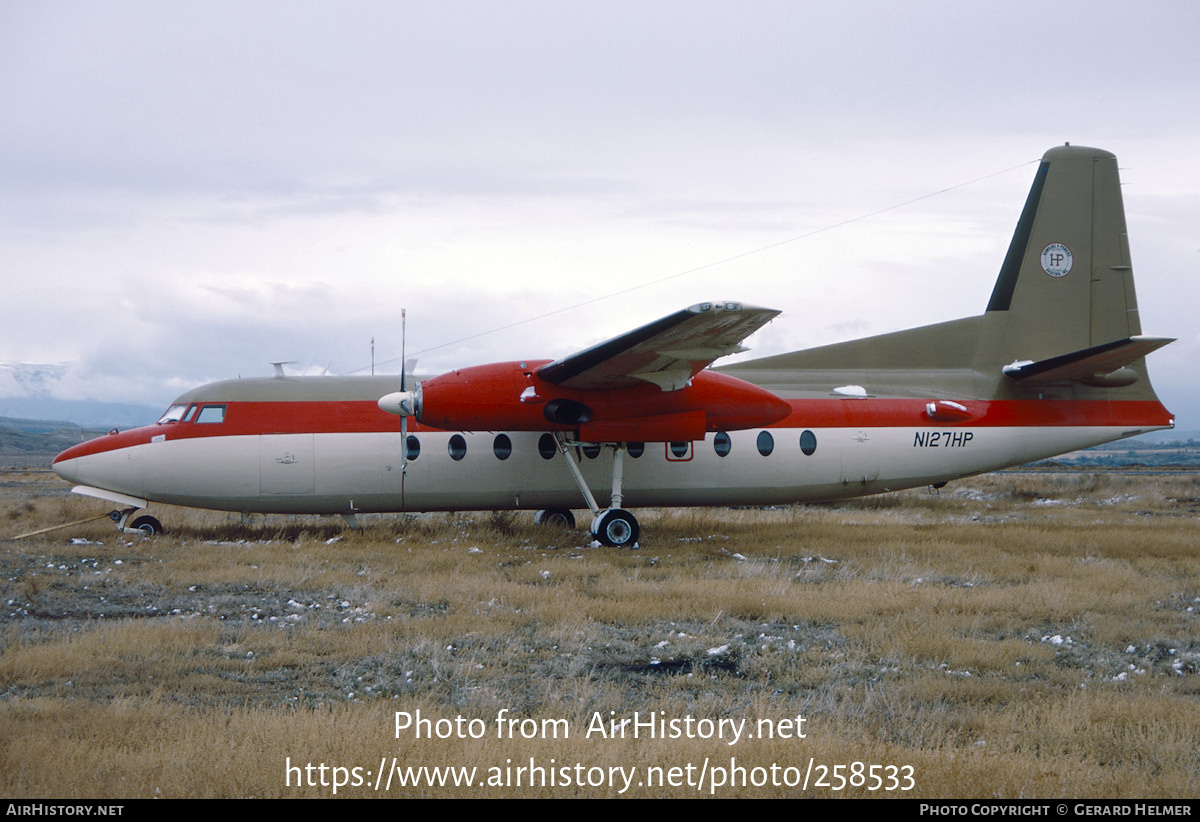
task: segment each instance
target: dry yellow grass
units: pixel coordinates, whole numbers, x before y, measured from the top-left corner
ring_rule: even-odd
[[[798,796],[807,772],[809,795],[940,797],[1193,797],[1200,780],[1200,483],[1196,475],[997,475],[952,485],[936,496],[916,491],[836,505],[771,510],[645,511],[642,550],[585,549],[582,534],[540,531],[523,516],[470,515],[372,518],[361,532],[344,532],[337,521],[272,516],[245,526],[225,515],[172,509],[162,516],[172,533],[152,540],[122,538],[104,521],[1,545],[4,626],[0,646],[0,790],[9,797],[331,796],[337,766],[339,796],[370,796],[380,767],[465,766],[491,786],[391,786],[391,796]],[[594,721],[633,717],[783,723],[804,716],[804,739],[601,738]],[[71,498],[52,475],[11,474],[0,496],[0,520],[15,534],[96,513],[95,501]],[[395,729],[396,711],[433,720],[475,719],[484,736],[419,739]],[[846,765],[842,790],[814,784],[822,766]],[[504,739],[501,711],[539,732]],[[869,791],[872,772],[886,784]]]

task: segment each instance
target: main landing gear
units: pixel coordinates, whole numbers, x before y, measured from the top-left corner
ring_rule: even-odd
[[[128,508],[121,510],[115,510],[109,513],[108,517],[115,523],[119,531],[126,534],[140,534],[144,536],[153,536],[163,533],[163,528],[159,520],[152,516],[144,515],[130,520],[131,515],[136,512],[138,508]]]
[[[540,525],[546,525],[567,530],[574,529],[576,524],[573,513],[568,509],[542,509],[535,514],[534,523]]]
[[[594,517],[590,528],[592,535],[605,545],[619,547],[636,547],[640,530],[638,522],[632,513],[626,510],[617,508],[610,508]]]
[[[569,452],[568,442],[563,432],[555,432],[555,439],[576,484],[593,515],[590,531],[594,538],[605,545],[619,548],[636,547],[640,530],[638,522],[632,513],[621,508],[622,501],[623,459],[625,448],[623,443],[613,444],[612,492],[610,508],[601,510],[585,481],[578,465]]]

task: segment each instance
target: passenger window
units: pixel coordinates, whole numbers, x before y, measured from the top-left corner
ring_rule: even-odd
[[[598,457],[601,450],[601,446],[597,444],[590,444],[582,447],[583,454],[590,459],[594,459]]]
[[[773,436],[767,431],[761,431],[757,438],[757,449],[762,456],[769,456],[772,452],[774,447]]]
[[[726,432],[718,432],[714,439],[714,450],[719,457],[725,457],[731,452],[731,440],[729,436]]]
[[[196,423],[200,424],[213,423],[221,423],[224,419],[226,409],[226,405],[206,405],[201,408],[196,418]]]
[[[814,433],[810,430],[804,430],[800,436],[799,442],[801,450],[805,455],[810,456],[815,452],[817,445],[817,441]]]
[[[467,448],[464,437],[458,434],[454,434],[450,439],[448,445],[448,451],[451,458],[456,461],[460,461],[465,457]]]
[[[512,443],[510,438],[504,434],[499,434],[494,438],[493,448],[495,456],[500,460],[506,460],[512,453]]]
[[[418,438],[412,435],[408,435],[406,441],[406,447],[407,451],[406,458],[410,461],[414,461],[420,456],[420,444]]]
[[[665,443],[665,458],[669,462],[691,461],[694,455],[693,446],[692,441],[673,441]]]
[[[544,433],[539,439],[538,446],[538,450],[541,457],[546,460],[552,459],[558,451],[556,440],[550,433]]]
[[[626,451],[631,458],[639,458],[644,453],[645,443],[639,441],[637,442],[630,442],[626,444]]]

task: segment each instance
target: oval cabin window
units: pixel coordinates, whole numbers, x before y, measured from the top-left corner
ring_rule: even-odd
[[[512,443],[510,438],[504,434],[499,434],[494,438],[493,450],[496,457],[500,460],[507,460],[512,453]]]
[[[817,446],[817,441],[814,433],[810,430],[804,430],[800,436],[799,442],[802,452],[807,456],[814,454]]]
[[[720,457],[725,457],[731,452],[731,437],[725,432],[718,432],[714,439],[714,449],[716,454]]]
[[[768,456],[772,453],[774,446],[773,436],[767,431],[761,431],[757,438],[757,449],[762,456]]]

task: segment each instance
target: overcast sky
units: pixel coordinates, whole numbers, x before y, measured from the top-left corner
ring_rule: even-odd
[[[503,359],[561,356],[703,299],[737,299],[786,312],[749,342],[760,356],[982,312],[1042,152],[1065,141],[1111,149],[1120,160],[1144,332],[1180,338],[1149,359],[1155,386],[1184,429],[1200,429],[1200,323],[1200,4],[1193,2],[653,2],[37,2],[0,4],[0,361],[63,365],[52,391],[65,398],[165,405],[183,390],[208,380],[270,374],[270,360],[295,360],[297,370],[369,371],[372,336],[380,363],[400,355],[400,308],[408,308],[408,350],[423,373]],[[0,369],[0,394],[22,390]]]

